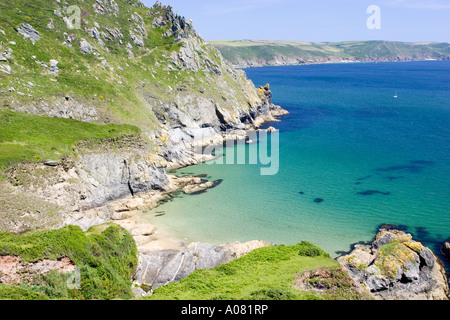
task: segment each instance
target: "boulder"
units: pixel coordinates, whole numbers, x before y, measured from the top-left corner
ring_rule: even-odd
[[[80,44],[80,51],[85,54],[91,54],[93,52],[93,48],[89,42],[84,39],[81,39]]]
[[[448,261],[450,261],[450,242],[445,242],[443,245],[442,249],[441,250],[443,254]]]
[[[337,260],[357,283],[367,287],[375,298],[382,300],[447,300],[449,289],[442,262],[431,250],[419,242],[413,240],[411,235],[399,230],[393,230],[381,229],[370,245],[359,245],[348,255],[340,257]]]
[[[23,36],[25,40],[30,40],[34,45],[37,41],[41,40],[41,38],[38,31],[36,31],[30,24],[24,23],[26,24],[22,24],[18,27],[17,32]]]

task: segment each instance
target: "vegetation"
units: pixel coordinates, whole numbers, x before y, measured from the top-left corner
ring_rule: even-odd
[[[124,135],[139,135],[140,129],[134,126],[128,125],[97,125],[70,119],[65,119],[44,117],[6,110],[0,110],[0,169],[4,169],[20,162],[34,162],[53,161],[58,160],[67,155],[72,154],[74,145],[81,141],[89,140],[95,142]]]
[[[79,269],[80,275],[80,287],[71,289],[68,285],[68,278],[73,274],[62,274],[53,272],[34,280],[31,284],[23,283],[21,287],[16,287],[4,285],[0,285],[0,299],[39,299],[43,298],[58,299],[111,299],[118,298],[127,299],[132,297],[131,288],[131,279],[134,274],[138,259],[137,249],[134,240],[126,230],[114,224],[109,224],[93,227],[85,233],[78,227],[70,226],[55,230],[18,235],[7,233],[0,233],[0,255],[18,256],[23,261],[32,263],[44,259],[57,259],[63,257],[69,257]]]
[[[53,1],[39,0],[3,1],[0,16],[0,25],[2,44],[0,49],[5,50],[9,47],[12,51],[12,57],[8,63],[12,69],[11,74],[0,74],[0,88],[5,93],[0,96],[4,106],[10,106],[11,99],[31,103],[40,99],[50,100],[61,95],[75,97],[77,101],[93,104],[104,112],[104,117],[113,122],[138,124],[152,129],[157,125],[157,121],[150,109],[145,106],[140,94],[143,82],[151,83],[146,90],[151,95],[157,90],[158,81],[167,76],[167,71],[163,70],[164,61],[171,52],[179,49],[181,44],[174,41],[174,36],[162,36],[172,25],[156,28],[151,27],[157,9],[150,9],[141,5],[133,6],[124,1],[117,1],[118,10],[98,15],[94,10],[95,0],[70,0],[70,5],[78,6],[82,11],[81,28],[70,29],[62,18],[72,15],[64,11],[65,5]],[[148,35],[144,40],[144,47],[132,45],[131,52],[137,59],[128,59],[127,43],[133,44],[132,33],[136,33],[136,22],[130,18],[136,13],[142,18]],[[34,44],[18,33],[17,28],[24,23],[28,23],[39,32],[41,39]],[[103,40],[103,47],[84,30],[94,28],[95,24],[101,26],[98,31],[106,34],[112,40]],[[87,39],[92,46],[95,54],[83,54],[80,50],[80,41]],[[48,74],[43,65],[49,65],[52,59],[58,61],[59,72],[55,75]],[[118,32],[115,38],[107,32],[117,28]],[[54,28],[46,27],[50,22]],[[15,88],[11,93],[7,92],[11,88]]]
[[[228,264],[220,266],[210,270],[199,270],[177,283],[173,283],[157,289],[149,299],[158,300],[269,300],[319,300],[324,298],[319,294],[311,291],[300,291],[294,288],[294,282],[299,273],[320,267],[337,267],[338,263],[332,259],[327,253],[307,242],[303,242],[293,246],[282,246],[263,248],[256,250],[245,256]],[[320,254],[312,256],[304,256],[303,252],[319,252]]]

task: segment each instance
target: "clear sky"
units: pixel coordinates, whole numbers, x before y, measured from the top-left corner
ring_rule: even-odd
[[[195,28],[205,40],[274,40],[324,42],[362,40],[385,40],[415,42],[450,42],[450,0],[268,0],[160,0],[161,4],[171,5],[181,15],[193,21]],[[377,5],[380,9],[381,29],[368,29],[367,21],[371,15],[366,12],[370,5]],[[156,0],[140,0],[150,7],[154,4]]]

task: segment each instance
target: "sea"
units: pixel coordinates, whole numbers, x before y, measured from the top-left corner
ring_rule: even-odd
[[[305,241],[311,242],[336,257],[349,252],[355,244],[370,242],[382,225],[391,225],[410,233],[441,257],[440,249],[443,242],[450,240],[450,61],[425,61],[420,62],[331,64],[252,68],[244,70],[257,87],[270,84],[274,103],[288,110],[290,114],[280,118],[280,122],[265,124],[265,128],[272,126],[279,130],[277,144],[270,151],[279,153],[279,167],[276,175],[261,175],[262,164],[202,164],[175,171],[176,175],[201,175],[209,180],[224,180],[218,186],[202,194],[192,195],[178,194],[155,209],[145,211],[146,217],[159,228],[191,242],[197,241],[217,244],[238,241],[264,240],[279,245],[290,245]],[[233,150],[236,146],[223,149],[225,155]]]

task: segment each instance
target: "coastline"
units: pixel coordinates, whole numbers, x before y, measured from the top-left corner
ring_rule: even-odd
[[[352,60],[338,61],[316,62],[290,63],[284,64],[269,63],[265,64],[257,64],[233,65],[235,69],[243,70],[241,69],[255,68],[274,67],[297,66],[325,65],[336,64],[357,64],[380,63],[397,63],[420,62],[429,62],[450,61],[446,59],[427,59],[423,60],[404,60],[398,61],[382,60],[378,61],[368,60]]]
[[[203,192],[217,185],[212,181],[207,181],[197,176],[179,176],[173,175],[173,171],[214,160],[217,156],[198,155],[192,159],[179,163],[169,163],[167,170],[169,183],[165,190],[153,190],[130,195],[120,199],[112,200],[102,206],[74,213],[66,220],[66,224],[76,224],[86,231],[90,226],[106,223],[116,223],[129,231],[134,238],[140,255],[144,255],[153,251],[164,250],[180,250],[187,247],[190,243],[183,235],[174,233],[170,230],[148,222],[145,216],[146,212],[158,208],[160,204],[172,198],[174,193],[181,192],[190,194],[187,190],[197,190],[197,192]],[[231,139],[237,141],[247,139],[249,132],[257,130],[263,125],[280,122],[279,118],[290,113],[278,105],[267,115],[260,115],[255,120],[253,126],[249,126],[244,130],[240,130],[238,135],[234,134],[230,135],[225,134],[217,136],[211,140],[198,142],[202,147],[211,146],[210,141],[215,145],[222,145]],[[253,241],[262,241],[260,238]]]

